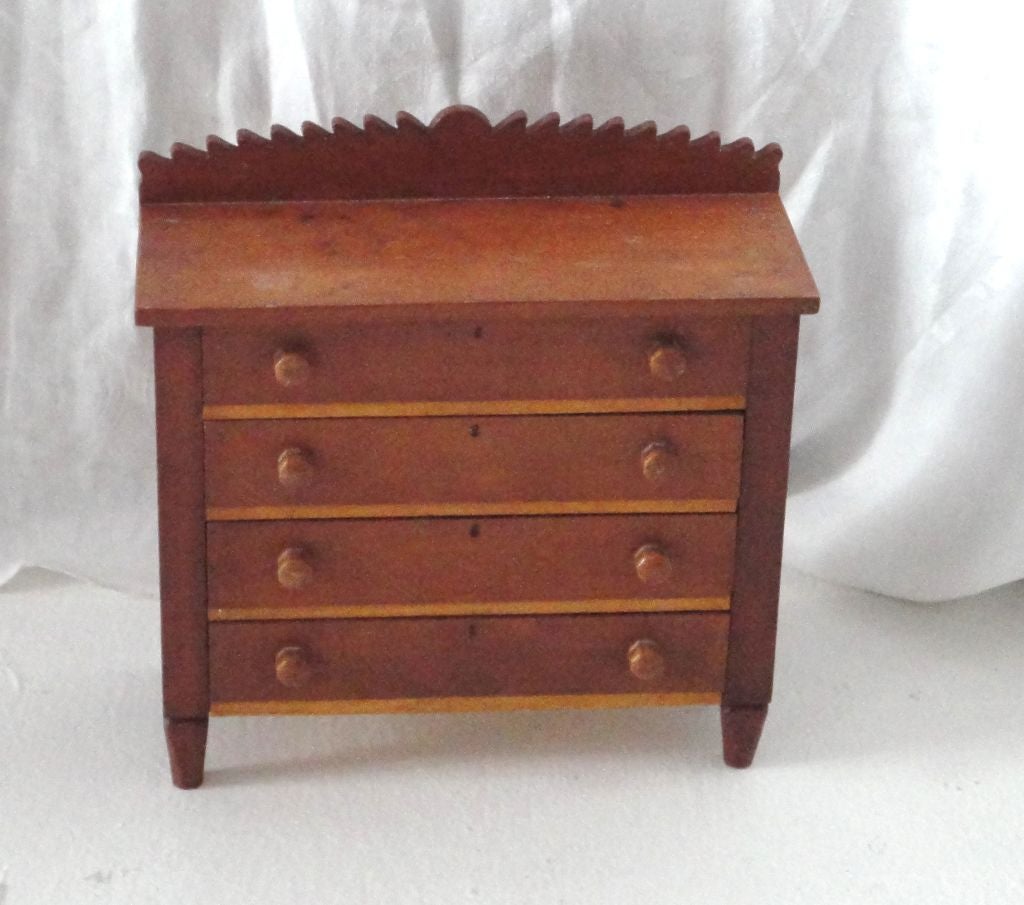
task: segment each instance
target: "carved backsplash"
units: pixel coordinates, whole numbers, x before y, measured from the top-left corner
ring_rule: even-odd
[[[395,126],[375,116],[366,116],[362,129],[342,118],[333,119],[331,130],[306,122],[300,135],[282,126],[273,126],[267,139],[245,129],[237,132],[237,146],[211,135],[205,151],[182,144],[173,144],[169,158],[145,151],[138,160],[142,176],[140,199],[143,204],[184,202],[575,195],[737,193],[778,192],[781,149],[774,142],[757,151],[748,137],[724,145],[715,131],[693,140],[685,125],[660,134],[652,121],[627,129],[618,117],[595,127],[591,116],[581,116],[561,125],[559,114],[551,113],[529,124],[525,112],[514,113],[493,126],[481,111],[464,105],[444,109],[427,125],[405,112],[397,114]]]

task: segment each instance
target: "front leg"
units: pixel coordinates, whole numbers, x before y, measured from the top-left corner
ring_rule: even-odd
[[[154,336],[157,429],[163,707],[173,782],[181,788],[194,788],[202,782],[209,705],[206,582],[204,456],[202,409],[202,356],[200,331],[158,328]]]
[[[748,767],[753,761],[767,713],[768,704],[746,705],[730,705],[722,704],[721,709],[721,720],[724,760],[730,767],[741,768]]]
[[[175,786],[182,789],[193,789],[199,787],[203,781],[208,722],[208,718],[186,719],[168,717],[164,719],[165,733],[170,763],[172,779]]]

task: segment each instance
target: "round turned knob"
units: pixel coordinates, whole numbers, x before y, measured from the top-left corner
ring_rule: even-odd
[[[634,554],[634,563],[637,576],[642,582],[653,585],[662,584],[670,578],[672,573],[672,560],[665,550],[655,544],[647,544],[636,550]]]
[[[654,441],[643,448],[641,455],[641,465],[644,478],[653,483],[659,483],[670,477],[678,462],[678,458],[668,443],[663,441]]]
[[[310,454],[303,450],[295,447],[284,449],[280,454],[277,463],[278,478],[281,485],[289,489],[299,488],[309,483],[314,475],[314,468]]]
[[[277,561],[277,580],[282,587],[291,590],[298,590],[312,582],[314,575],[314,571],[303,550],[297,547],[291,547],[283,550],[279,555]]]
[[[279,350],[274,357],[274,375],[278,384],[285,387],[292,387],[302,385],[308,380],[311,369],[309,361],[306,356],[298,352]]]
[[[306,684],[312,676],[312,668],[309,655],[305,648],[298,646],[287,646],[278,651],[275,658],[275,672],[278,682],[289,688],[299,688]]]
[[[653,376],[662,381],[670,382],[679,378],[686,370],[686,355],[678,340],[671,338],[659,341],[650,352],[648,358],[650,370]]]
[[[652,681],[660,678],[665,674],[666,665],[664,656],[658,644],[652,640],[642,639],[634,642],[630,647],[627,654],[629,669],[633,676],[642,681]]]

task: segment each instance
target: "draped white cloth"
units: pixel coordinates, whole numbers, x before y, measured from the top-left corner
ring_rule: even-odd
[[[247,128],[266,134],[270,126],[409,110],[423,120],[451,102],[474,103],[495,120],[520,107],[534,118],[549,111],[689,126],[783,145],[783,194],[823,296],[822,312],[803,321],[786,551],[790,564],[832,580],[912,599],[935,600],[973,593],[1024,576],[1024,367],[1021,136],[1018,43],[1024,16],[1011,5],[981,0],[967,6],[918,0],[658,0],[641,4],[592,0],[345,2],[158,0],[6,0],[0,16],[0,581],[24,565],[42,565],[120,587],[154,591],[157,575],[151,336],[132,322],[138,152]]]

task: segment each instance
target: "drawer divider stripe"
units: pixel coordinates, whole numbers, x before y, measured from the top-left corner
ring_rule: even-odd
[[[204,406],[203,417],[207,420],[246,420],[251,419],[377,417],[506,415],[629,413],[698,411],[705,412],[742,410],[745,406],[744,396],[702,396],[694,397],[527,400],[381,402],[242,404],[217,404]]]
[[[383,618],[478,615],[519,615],[569,613],[592,613],[729,611],[730,597],[694,597],[689,598],[606,599],[431,603],[413,604],[320,605],[277,607],[217,607],[209,611],[209,621],[246,621],[345,618]]]
[[[222,701],[211,704],[210,713],[215,716],[250,715],[303,715],[456,712],[559,709],[628,708],[635,707],[705,705],[720,704],[720,692],[666,692],[664,693],[491,696],[334,700]]]
[[[466,503],[362,504],[229,507],[208,507],[206,515],[208,521],[220,521],[298,519],[482,516],[643,513],[731,513],[736,511],[736,500],[659,500],[561,501]]]

